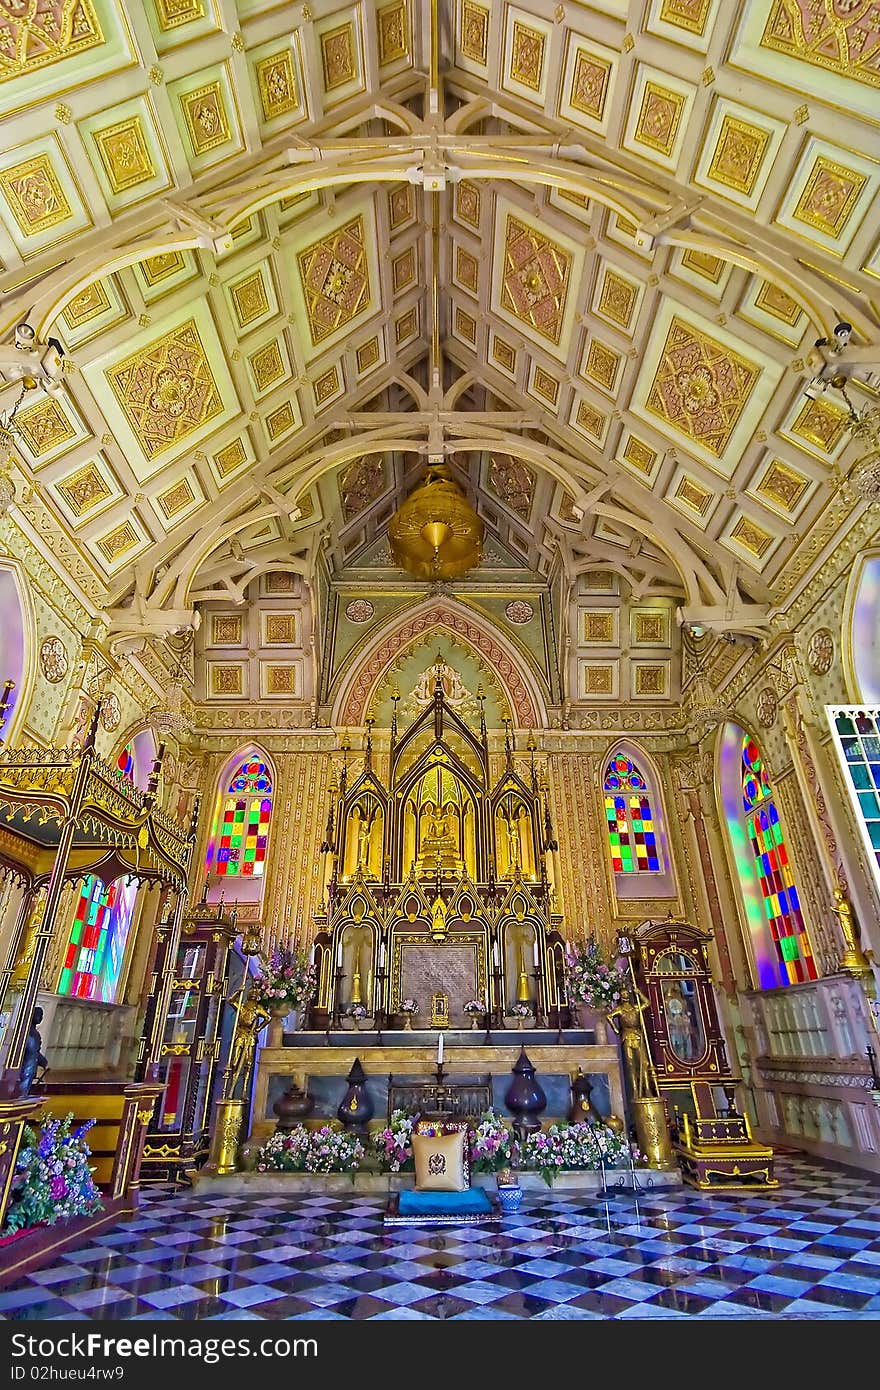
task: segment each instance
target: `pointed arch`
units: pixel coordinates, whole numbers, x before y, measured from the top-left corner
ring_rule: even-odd
[[[148,725],[135,725],[129,731],[111,760],[111,764],[122,776],[142,791],[146,790],[151,770],[158,752],[158,742],[153,729]]]
[[[470,646],[482,661],[490,665],[507,697],[517,725],[521,728],[547,727],[546,701],[532,673],[520,655],[493,625],[456,600],[445,597],[429,599],[416,609],[395,615],[349,663],[349,669],[339,688],[334,704],[331,722],[337,725],[358,726],[363,724],[365,713],[386,670],[405,648],[427,633],[443,627],[456,640]]]
[[[657,769],[646,750],[628,740],[620,740],[610,748],[603,761],[601,776],[601,792],[608,857],[616,896],[621,899],[676,897],[676,881],[664,810],[661,782]]]
[[[29,586],[20,562],[9,556],[1,556],[0,561],[0,612],[3,618],[0,627],[0,690],[7,680],[12,680],[15,684],[5,725],[0,730],[0,738],[7,744],[14,743],[22,727],[32,696],[36,667],[36,627]]]
[[[214,808],[205,858],[206,892],[208,902],[223,900],[259,908],[262,904],[266,878],[272,815],[277,779],[275,767],[267,752],[257,744],[247,744],[237,750],[225,763],[217,779]]]
[[[760,989],[770,989],[818,978],[819,972],[803,915],[796,878],[772,782],[760,744],[753,734],[731,719],[720,728],[717,745],[719,811],[726,822],[729,847],[745,915],[747,934]]]

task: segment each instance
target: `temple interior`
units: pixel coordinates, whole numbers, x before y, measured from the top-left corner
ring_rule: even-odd
[[[880,1318],[880,45],[876,6],[835,0],[310,0],[0,0],[0,1319]],[[64,1148],[71,1173],[41,1176],[39,1156]]]

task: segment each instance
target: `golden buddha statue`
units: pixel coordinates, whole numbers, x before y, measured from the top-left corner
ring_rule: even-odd
[[[448,807],[445,813],[430,806],[422,817],[419,850],[416,866],[417,875],[428,875],[439,870],[461,874],[463,870],[460,849],[458,819],[454,808]]]

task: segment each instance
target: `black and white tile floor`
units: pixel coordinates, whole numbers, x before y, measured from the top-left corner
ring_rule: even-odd
[[[780,1185],[775,1191],[702,1195],[690,1189],[617,1195],[607,1201],[526,1195],[521,1211],[495,1226],[446,1229],[382,1227],[382,1203],[375,1199],[316,1197],[255,1199],[149,1192],[137,1216],[0,1294],[2,1319],[269,1319],[776,1318],[880,1318],[880,1180],[820,1162],[788,1157],[776,1162]]]

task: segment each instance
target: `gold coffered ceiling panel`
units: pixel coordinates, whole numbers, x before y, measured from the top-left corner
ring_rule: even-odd
[[[105,376],[130,425],[144,455],[149,460],[180,443],[202,425],[214,419],[222,410],[220,395],[210,369],[195,320],[190,319],[107,371]]]

